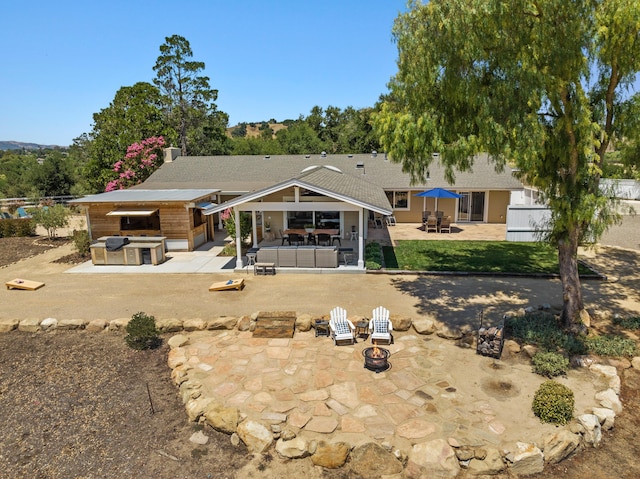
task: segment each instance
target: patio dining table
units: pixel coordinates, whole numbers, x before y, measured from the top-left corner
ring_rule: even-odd
[[[310,235],[314,237],[320,234],[327,234],[331,236],[331,237],[340,235],[340,229],[328,229],[316,228],[311,231],[307,231],[307,230],[303,228],[301,229],[288,229],[283,231],[283,234],[287,235],[292,234],[296,234],[301,235],[303,238],[308,239]]]

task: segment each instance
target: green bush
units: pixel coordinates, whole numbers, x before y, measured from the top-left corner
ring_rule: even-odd
[[[73,230],[72,236],[75,248],[78,253],[84,257],[89,255],[90,251],[90,244],[91,244],[88,231],[84,230]]]
[[[532,359],[534,372],[543,376],[550,378],[566,374],[567,369],[569,365],[569,360],[560,354],[553,352],[541,352],[534,355]]]
[[[374,261],[366,261],[365,265],[366,269],[371,270],[379,270],[383,267],[380,264]]]
[[[50,207],[37,208],[32,214],[34,222],[47,230],[48,236],[50,239],[54,239],[57,235],[57,229],[66,227],[69,223],[69,218],[71,214],[70,210],[61,204]]]
[[[554,315],[540,311],[527,314],[525,316],[508,318],[505,324],[507,334],[512,338],[522,343],[535,345],[546,351],[564,351],[568,356],[586,354],[587,348],[584,342],[583,338],[569,334],[563,330],[558,320]]]
[[[365,264],[367,269],[381,269],[383,261],[383,257],[382,253],[381,246],[378,242],[371,242],[366,244],[364,254],[365,258]]]
[[[626,338],[619,336],[608,336],[599,336],[589,337],[585,339],[586,346],[589,352],[601,356],[626,357],[634,357],[638,352],[635,341],[630,338]]]
[[[553,380],[550,380],[543,383],[536,392],[534,396],[532,408],[535,415],[543,422],[559,425],[565,425],[572,419],[575,401],[573,392],[567,387]]]
[[[22,237],[35,235],[35,224],[30,218],[15,218],[13,219],[4,219],[0,220],[0,237]]]
[[[138,312],[133,315],[131,320],[126,327],[127,335],[124,339],[130,347],[137,350],[152,349],[158,347],[162,341],[159,335],[159,331],[156,327],[154,316],[148,315],[143,312]]]
[[[640,316],[631,316],[626,318],[620,317],[614,317],[614,323],[620,325],[622,328],[634,330],[636,329],[640,329]]]

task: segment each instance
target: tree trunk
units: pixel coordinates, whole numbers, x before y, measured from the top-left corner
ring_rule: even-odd
[[[561,318],[563,327],[573,332],[585,332],[589,324],[589,318],[584,306],[580,281],[578,270],[577,253],[578,248],[577,233],[573,231],[566,240],[561,240],[558,245],[558,249],[559,265],[563,296],[563,309]]]

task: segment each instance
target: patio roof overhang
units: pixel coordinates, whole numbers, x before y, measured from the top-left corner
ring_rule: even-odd
[[[110,216],[138,216],[142,217],[147,216],[151,216],[159,210],[157,209],[146,209],[142,210],[134,209],[118,209],[110,211],[105,215]]]
[[[308,210],[337,209],[346,210],[364,208],[385,216],[393,213],[383,188],[342,173],[338,170],[321,167],[315,169],[307,169],[298,177],[237,197],[207,210],[204,214],[208,215],[223,211],[229,208],[239,207],[240,210],[250,211],[255,209],[260,210],[282,211],[297,210],[303,208]],[[336,202],[318,202],[272,202],[266,203],[257,201],[264,197],[290,187],[301,187],[352,206],[351,208],[340,207]]]

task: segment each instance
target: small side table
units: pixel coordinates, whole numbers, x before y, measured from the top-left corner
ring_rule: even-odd
[[[363,321],[358,321],[355,326],[355,334],[356,338],[364,335],[365,337],[368,333],[368,330],[369,322],[365,320],[361,320]]]
[[[246,255],[247,257],[247,268],[250,266],[255,265],[256,261],[257,254],[258,248],[251,248],[247,251]]]
[[[329,330],[329,322],[324,320],[316,320],[315,323],[315,335],[316,337],[321,336],[326,336],[328,337],[330,335]]]

